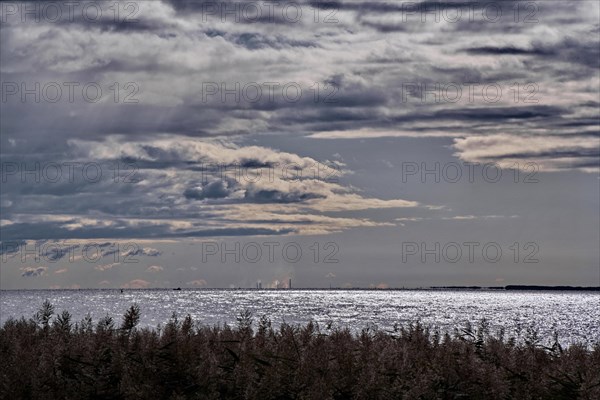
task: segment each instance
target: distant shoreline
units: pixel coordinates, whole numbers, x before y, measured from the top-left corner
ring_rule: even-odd
[[[476,291],[575,291],[600,292],[600,286],[591,286],[587,287],[577,286],[555,286],[533,285],[507,285],[503,286],[486,287],[484,286],[437,286],[414,288],[341,288],[337,287],[327,288],[294,288],[290,289],[284,288],[263,288],[259,289],[253,288],[178,288],[136,288],[122,289],[124,291],[157,290],[162,290],[169,291],[176,290],[213,291],[217,290],[236,291],[337,291],[438,291],[453,290]],[[117,291],[122,290],[119,288],[82,288],[78,289],[64,288],[59,289],[0,289],[0,292],[19,291],[73,291],[88,290],[111,291]]]

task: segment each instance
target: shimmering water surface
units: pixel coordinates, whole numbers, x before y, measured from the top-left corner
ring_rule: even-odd
[[[243,309],[250,309],[255,316],[267,315],[276,325],[284,321],[294,324],[312,320],[324,325],[331,321],[334,326],[346,326],[356,331],[363,328],[376,326],[380,329],[391,329],[395,323],[404,324],[419,321],[435,329],[452,332],[469,322],[476,324],[484,318],[490,322],[492,334],[503,326],[508,336],[524,337],[528,328],[536,328],[544,342],[549,342],[554,331],[558,332],[561,343],[583,342],[589,345],[600,341],[600,293],[586,292],[541,292],[396,290],[392,291],[323,290],[127,290],[123,293],[117,290],[28,290],[26,291],[0,291],[0,319],[2,323],[10,317],[31,317],[46,298],[54,305],[56,311],[69,310],[77,322],[89,312],[95,321],[108,314],[119,321],[124,311],[133,303],[138,303],[142,311],[140,325],[155,327],[166,322],[174,312],[181,316],[189,314],[198,322],[209,325],[226,323],[235,324],[236,318]]]

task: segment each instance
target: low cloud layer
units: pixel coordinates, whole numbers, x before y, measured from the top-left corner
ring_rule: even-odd
[[[339,216],[340,212],[419,207],[417,202],[398,199],[384,200],[361,195],[358,189],[343,185],[340,181],[346,172],[339,162],[321,162],[311,158],[257,146],[238,146],[231,142],[201,140],[179,136],[168,136],[157,140],[124,142],[113,136],[101,142],[71,140],[64,160],[49,160],[41,165],[55,163],[65,170],[69,160],[77,160],[81,166],[99,166],[95,174],[63,175],[60,182],[50,181],[41,166],[39,182],[32,176],[20,172],[9,175],[2,195],[8,205],[3,214],[3,234],[7,239],[16,240],[114,238],[156,238],[333,233],[356,227],[374,227],[387,224],[367,218]],[[144,255],[153,256],[160,255],[155,249],[130,249],[126,256]],[[55,259],[63,258],[69,249],[49,249]]]

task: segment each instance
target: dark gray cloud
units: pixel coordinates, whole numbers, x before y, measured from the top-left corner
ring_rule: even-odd
[[[513,47],[497,47],[486,46],[482,47],[469,48],[466,51],[471,54],[482,55],[534,55],[543,56],[552,54],[552,53],[543,49],[525,49]]]
[[[593,69],[600,69],[600,50],[597,41],[590,41],[586,38],[581,39],[567,38],[561,42],[554,44],[545,44],[538,42],[534,42],[530,48],[522,48],[511,46],[502,47],[486,46],[469,48],[465,50],[468,54],[497,56],[500,55],[521,55],[538,57],[542,59],[549,59],[571,63],[581,64]],[[600,33],[597,29],[589,33],[596,36]]]
[[[300,203],[307,200],[316,199],[323,199],[327,197],[317,193],[289,192],[284,192],[277,190],[252,190],[252,189],[245,192],[245,200],[258,203]]]
[[[15,118],[2,118],[1,130],[23,137],[34,135],[35,142],[51,137],[43,148],[84,131],[87,138],[100,139],[109,134],[141,136],[162,132],[201,137],[275,132],[310,133],[319,130],[376,128],[411,122],[414,126],[403,126],[404,130],[421,130],[416,122],[438,117],[465,121],[470,111],[437,110],[450,107],[461,109],[462,104],[435,104],[403,101],[402,84],[409,82],[427,83],[498,83],[504,85],[503,105],[509,125],[516,118],[533,118],[521,113],[522,105],[508,102],[510,84],[517,79],[520,83],[535,82],[540,86],[540,95],[552,85],[588,79],[591,68],[598,68],[598,43],[592,39],[599,25],[586,17],[584,6],[556,2],[537,9],[538,22],[516,24],[527,31],[553,24],[566,9],[571,9],[581,24],[577,27],[562,21],[569,30],[555,39],[531,41],[531,34],[516,32],[518,43],[501,45],[502,30],[514,24],[514,2],[493,3],[508,17],[493,23],[474,16],[456,23],[432,20],[420,21],[422,10],[468,10],[480,12],[489,7],[489,2],[422,2],[417,5],[416,21],[408,4],[384,2],[319,2],[297,3],[304,7],[339,11],[339,21],[333,24],[291,23],[288,31],[279,31],[257,24],[247,24],[208,13],[214,2],[154,2],[152,6],[141,4],[134,23],[103,18],[96,24],[67,23],[39,24],[36,28],[49,28],[40,34],[37,54],[14,39],[23,26],[13,21],[3,26],[3,77],[15,82],[24,80],[101,82],[109,94],[108,83],[124,76],[139,85],[139,104],[81,103],[35,104],[36,113],[26,112],[32,105],[22,103],[16,95],[2,105],[9,116],[29,115],[26,121]],[[256,102],[243,96],[236,101],[229,94],[224,101],[220,93],[203,100],[203,83],[226,83],[227,88],[254,82],[296,83],[302,86],[304,96],[296,101],[288,101],[278,94],[272,102],[266,92]],[[71,51],[44,50],[43,42],[49,49],[61,42],[66,28],[95,32],[94,46],[86,52],[80,42]],[[450,40],[444,29],[461,29],[477,24],[483,34],[470,39]],[[358,20],[366,29],[368,25],[385,27],[380,33],[350,27],[350,20]],[[478,119],[501,120],[502,116],[491,110]],[[183,58],[164,57],[154,48],[165,54],[176,48]],[[441,64],[435,60],[439,57],[455,57],[455,62]],[[315,71],[310,82],[302,75],[302,69]],[[500,62],[493,66],[483,59],[496,56]],[[296,68],[290,60],[302,60],[306,68]],[[106,45],[121,39],[121,50]],[[317,102],[314,95],[315,84],[322,85]],[[480,99],[473,109],[473,114],[482,111]],[[218,7],[228,4],[242,7],[242,3],[218,2]],[[246,68],[237,68],[244,59],[251,60]],[[481,134],[475,127],[465,127],[470,133]],[[556,66],[548,60],[561,61]],[[70,115],[67,120],[56,115]],[[523,58],[515,62],[512,57]]]
[[[307,41],[290,40],[280,36],[275,36],[273,39],[266,36],[255,33],[241,33],[243,34],[236,35],[231,39],[233,43],[240,45],[251,50],[266,48],[270,48],[279,49],[287,47],[316,47],[319,45],[315,42]]]
[[[21,277],[37,277],[42,275],[46,273],[47,269],[47,267],[40,266],[38,267],[28,267],[22,268],[23,273],[22,271]]]
[[[213,199],[224,198],[228,196],[232,192],[228,189],[226,181],[217,180],[209,183],[201,188],[189,188],[184,191],[184,196],[188,199],[202,200],[207,199]]]

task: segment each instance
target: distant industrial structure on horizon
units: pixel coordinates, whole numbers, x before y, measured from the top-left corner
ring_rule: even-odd
[[[276,281],[273,283],[274,287],[272,286],[267,288],[282,289],[291,289],[292,287],[292,279],[288,277],[288,283],[287,288],[282,282]],[[258,280],[256,284],[256,289],[263,289],[262,282],[261,280]]]

